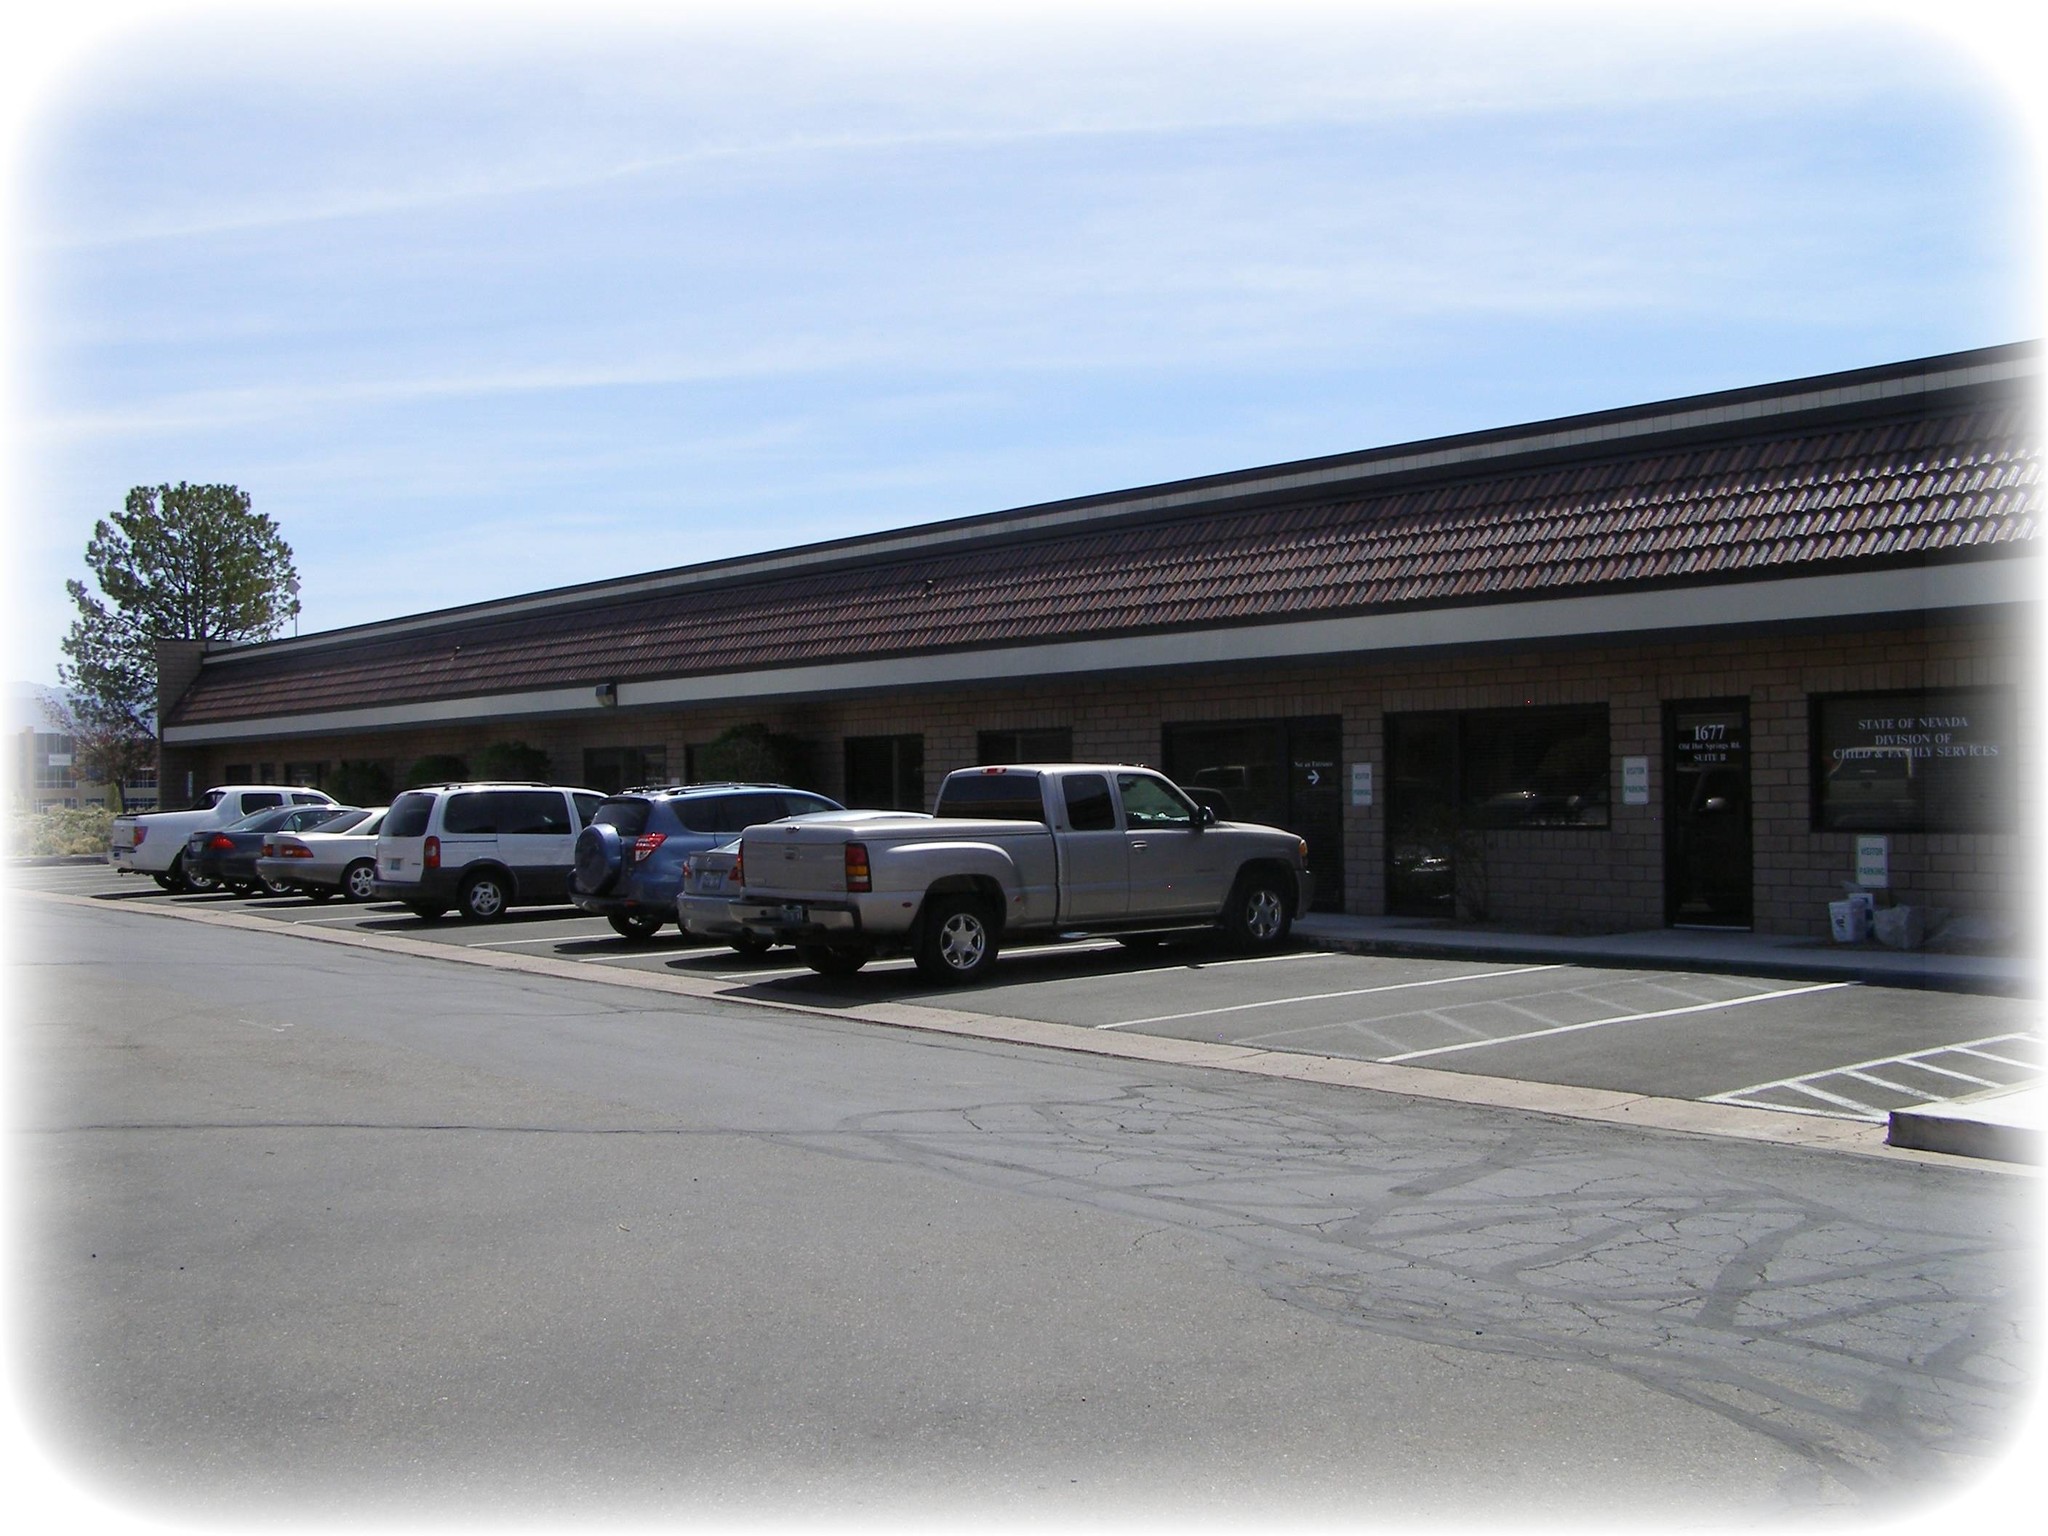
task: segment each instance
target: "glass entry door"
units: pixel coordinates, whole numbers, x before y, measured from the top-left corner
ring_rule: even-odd
[[[1163,731],[1163,772],[1225,818],[1277,826],[1301,835],[1308,843],[1310,866],[1315,882],[1312,904],[1316,910],[1343,910],[1342,800],[1339,783],[1342,724],[1339,715],[1239,722],[1167,724]]]
[[[1665,703],[1665,786],[1666,921],[1669,925],[1749,929],[1753,920],[1748,700]]]

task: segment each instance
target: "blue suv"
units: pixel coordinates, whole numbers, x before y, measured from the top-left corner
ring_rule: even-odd
[[[685,856],[732,842],[744,828],[792,816],[844,809],[838,803],[820,795],[780,785],[723,783],[632,788],[604,798],[574,843],[569,899],[582,911],[605,916],[618,935],[633,942],[647,941],[667,923],[675,922]],[[748,953],[755,941],[734,940],[732,946]]]

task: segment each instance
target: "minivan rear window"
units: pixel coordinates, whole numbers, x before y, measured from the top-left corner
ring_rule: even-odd
[[[435,799],[432,793],[406,793],[399,796],[390,809],[380,834],[391,837],[417,837],[425,834],[430,821]]]

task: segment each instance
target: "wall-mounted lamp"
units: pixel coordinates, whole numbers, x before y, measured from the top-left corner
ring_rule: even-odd
[[[616,682],[604,682],[596,685],[595,693],[598,704],[604,707],[616,707],[618,700],[618,687]]]

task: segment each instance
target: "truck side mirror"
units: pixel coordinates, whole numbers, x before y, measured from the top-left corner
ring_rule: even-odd
[[[1213,825],[1217,822],[1217,814],[1213,806],[1207,805],[1197,805],[1196,810],[1195,826],[1199,828]]]

